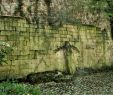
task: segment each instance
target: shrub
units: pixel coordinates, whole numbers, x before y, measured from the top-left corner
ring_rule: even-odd
[[[10,47],[10,45],[8,43],[4,42],[0,42],[0,63],[1,65],[4,61],[6,64],[6,61],[4,60],[5,56],[6,56],[11,53],[12,49],[12,47]]]

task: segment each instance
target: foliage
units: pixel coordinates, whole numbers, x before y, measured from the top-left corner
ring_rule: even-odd
[[[9,44],[4,42],[0,42],[0,63],[1,65],[4,61],[6,64],[6,61],[4,60],[5,56],[11,53],[12,49],[12,46],[11,48]]]
[[[93,8],[93,12],[94,10],[101,11],[102,11],[106,13],[108,15],[106,16],[113,17],[113,9],[112,11],[113,7],[113,1],[111,0],[91,0],[93,1],[90,3],[90,6],[89,4],[91,11]]]
[[[109,20],[111,29],[111,36],[113,40],[113,0],[94,0],[90,3],[92,5],[89,5],[93,7],[89,7],[94,10],[92,11],[96,10],[99,10],[100,13],[101,11],[104,12]]]
[[[25,16],[23,8],[24,6],[23,0],[16,0],[18,1],[18,5],[15,10],[14,15],[20,16],[23,17]]]
[[[4,83],[0,83],[0,95],[42,95],[39,89],[39,87],[28,84],[27,85],[25,84],[21,84],[13,82],[14,83],[8,82],[2,82]]]

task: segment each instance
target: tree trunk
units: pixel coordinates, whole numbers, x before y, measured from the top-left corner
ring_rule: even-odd
[[[112,0],[106,0],[107,3],[109,8],[108,9],[111,14],[113,13],[113,4]],[[111,33],[111,37],[113,41],[113,16],[109,16],[110,20]]]
[[[111,33],[111,37],[113,41],[113,17],[110,17],[110,21]]]
[[[45,1],[47,8],[47,14],[48,16],[47,21],[50,26],[50,21],[51,13],[51,9],[50,4],[53,2],[50,0],[45,0]]]

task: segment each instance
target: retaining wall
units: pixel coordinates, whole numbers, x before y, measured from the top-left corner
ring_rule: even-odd
[[[4,58],[6,59],[8,64],[4,64],[0,66],[0,74],[1,78],[12,77],[22,77],[27,75],[31,73],[34,73],[48,71],[56,70],[65,71],[68,69],[69,72],[73,74],[76,70],[78,68],[87,68],[85,67],[92,68],[100,68],[105,65],[112,65],[112,60],[113,62],[112,55],[112,44],[110,40],[109,33],[101,31],[97,27],[85,25],[74,25],[66,24],[68,25],[63,25],[63,27],[56,29],[52,29],[52,28],[47,26],[46,25],[44,29],[38,29],[36,25],[28,24],[25,19],[23,19],[19,17],[2,17],[4,16],[0,17],[0,41],[8,43],[13,49],[12,53]]]

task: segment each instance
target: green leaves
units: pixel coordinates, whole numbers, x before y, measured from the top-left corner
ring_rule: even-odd
[[[30,84],[25,85],[27,84],[21,84],[17,83],[13,82],[15,83],[7,82],[3,82],[1,83],[0,84],[0,95],[42,95],[40,91],[38,86],[28,85]]]
[[[7,55],[11,53],[12,49],[13,50],[11,46],[10,48],[10,45],[8,43],[4,42],[0,42],[0,63],[2,66],[2,63],[6,63],[6,61],[4,59]]]
[[[91,1],[90,6],[94,6],[91,8],[95,8],[95,10],[99,9],[106,12],[106,14],[109,10],[110,13],[113,13],[113,1],[111,0],[92,0],[92,3]]]

